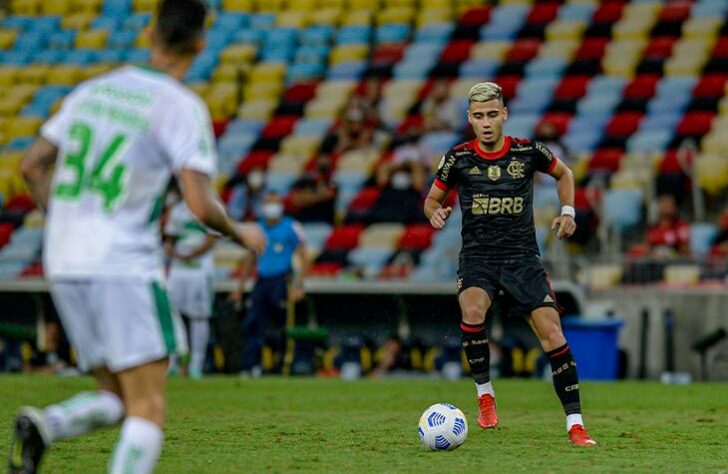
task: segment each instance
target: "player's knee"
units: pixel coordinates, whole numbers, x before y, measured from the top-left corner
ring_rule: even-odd
[[[544,350],[552,350],[561,346],[565,344],[566,342],[564,335],[560,328],[556,324],[555,326],[550,327],[543,336],[542,343]]]
[[[150,421],[162,427],[166,416],[166,403],[164,395],[160,393],[154,393],[128,401],[126,408],[127,416],[139,417]]]
[[[482,305],[474,304],[467,304],[462,307],[462,317],[464,322],[468,324],[480,324],[484,322],[486,313],[485,309]]]

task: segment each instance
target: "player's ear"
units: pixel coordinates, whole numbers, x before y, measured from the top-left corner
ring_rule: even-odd
[[[473,125],[472,120],[471,112],[469,106],[466,112],[467,120],[470,125]]]
[[[144,33],[146,37],[150,40],[151,45],[156,45],[156,32],[152,24],[148,24],[144,29]]]
[[[503,109],[504,121],[507,121],[509,113],[508,108],[504,106]]]
[[[198,54],[202,52],[206,45],[206,40],[203,38],[201,38],[196,41],[195,46],[195,54]]]

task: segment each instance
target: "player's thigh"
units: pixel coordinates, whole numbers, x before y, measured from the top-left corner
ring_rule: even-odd
[[[116,374],[122,391],[127,416],[135,416],[149,420],[162,427],[166,415],[165,386],[167,367],[167,359],[150,362],[121,371]]]
[[[545,307],[555,309],[557,308],[555,296],[551,288],[547,273],[540,262],[535,258],[525,260],[517,264],[510,264],[502,267],[499,281],[503,289],[508,295],[511,316],[520,317],[528,317],[536,309]]]
[[[458,271],[457,287],[459,303],[463,321],[469,324],[479,324],[483,322],[496,294],[497,282],[497,268],[482,261],[470,259],[461,259]]]
[[[93,282],[93,309],[99,316],[101,338],[105,347],[106,366],[114,373],[166,358],[171,354],[185,352],[186,346],[184,327],[181,319],[171,306],[164,285],[160,283],[128,278],[128,279],[101,280]]]
[[[543,349],[546,351],[550,351],[561,346],[566,343],[560,323],[560,317],[556,309],[549,307],[541,307],[532,311],[526,318],[528,322],[539,339]]]
[[[64,329],[71,344],[75,349],[79,367],[84,371],[105,366],[104,347],[98,332],[97,317],[92,310],[90,303],[91,296],[89,283],[84,281],[59,281],[50,283],[50,290],[53,301]]]

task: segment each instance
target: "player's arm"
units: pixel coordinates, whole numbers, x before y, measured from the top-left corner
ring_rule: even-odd
[[[561,215],[555,218],[552,222],[551,230],[558,228],[557,235],[559,239],[571,237],[576,229],[574,203],[574,180],[573,173],[562,161],[555,157],[552,158],[556,162],[549,173],[557,182],[557,190],[561,205]]]
[[[56,161],[58,153],[58,147],[45,138],[39,137],[28,151],[24,157],[20,167],[21,174],[29,186],[35,201],[37,205],[43,209],[47,207],[50,191],[52,176],[52,168]]]
[[[217,240],[216,236],[207,234],[205,241],[199,246],[191,251],[187,254],[180,255],[176,255],[183,260],[194,259],[203,255],[210,251],[214,245]]]
[[[444,228],[445,222],[452,211],[451,206],[443,207],[442,205],[449,192],[438,187],[437,180],[432,186],[425,200],[424,209],[425,216],[428,218],[432,226],[436,229],[440,229]]]
[[[260,253],[265,249],[265,238],[259,227],[254,224],[235,224],[226,211],[213,189],[211,179],[207,174],[191,169],[183,168],[180,173],[180,177],[184,199],[190,210],[203,224],[220,233],[231,238],[241,245]]]

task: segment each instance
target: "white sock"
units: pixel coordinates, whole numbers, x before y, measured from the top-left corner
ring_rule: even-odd
[[[210,331],[208,318],[190,318],[190,330],[191,354],[189,366],[189,371],[201,373],[203,369]]]
[[[485,394],[489,394],[493,397],[495,398],[495,394],[492,382],[488,382],[483,384],[480,384],[476,383],[476,388],[478,397],[480,397]]]
[[[566,422],[567,426],[567,432],[575,425],[580,425],[584,428],[584,425],[581,414],[572,414],[567,416]]]
[[[148,420],[137,417],[127,417],[122,426],[120,438],[116,446],[109,470],[110,474],[124,474],[128,473],[139,474],[147,474],[153,472],[161,451],[163,440],[162,430],[155,424]]]
[[[49,442],[77,436],[99,427],[113,426],[119,422],[123,416],[124,412],[123,404],[119,397],[108,391],[99,390],[82,392],[60,403],[46,407],[43,414],[50,438]]]

